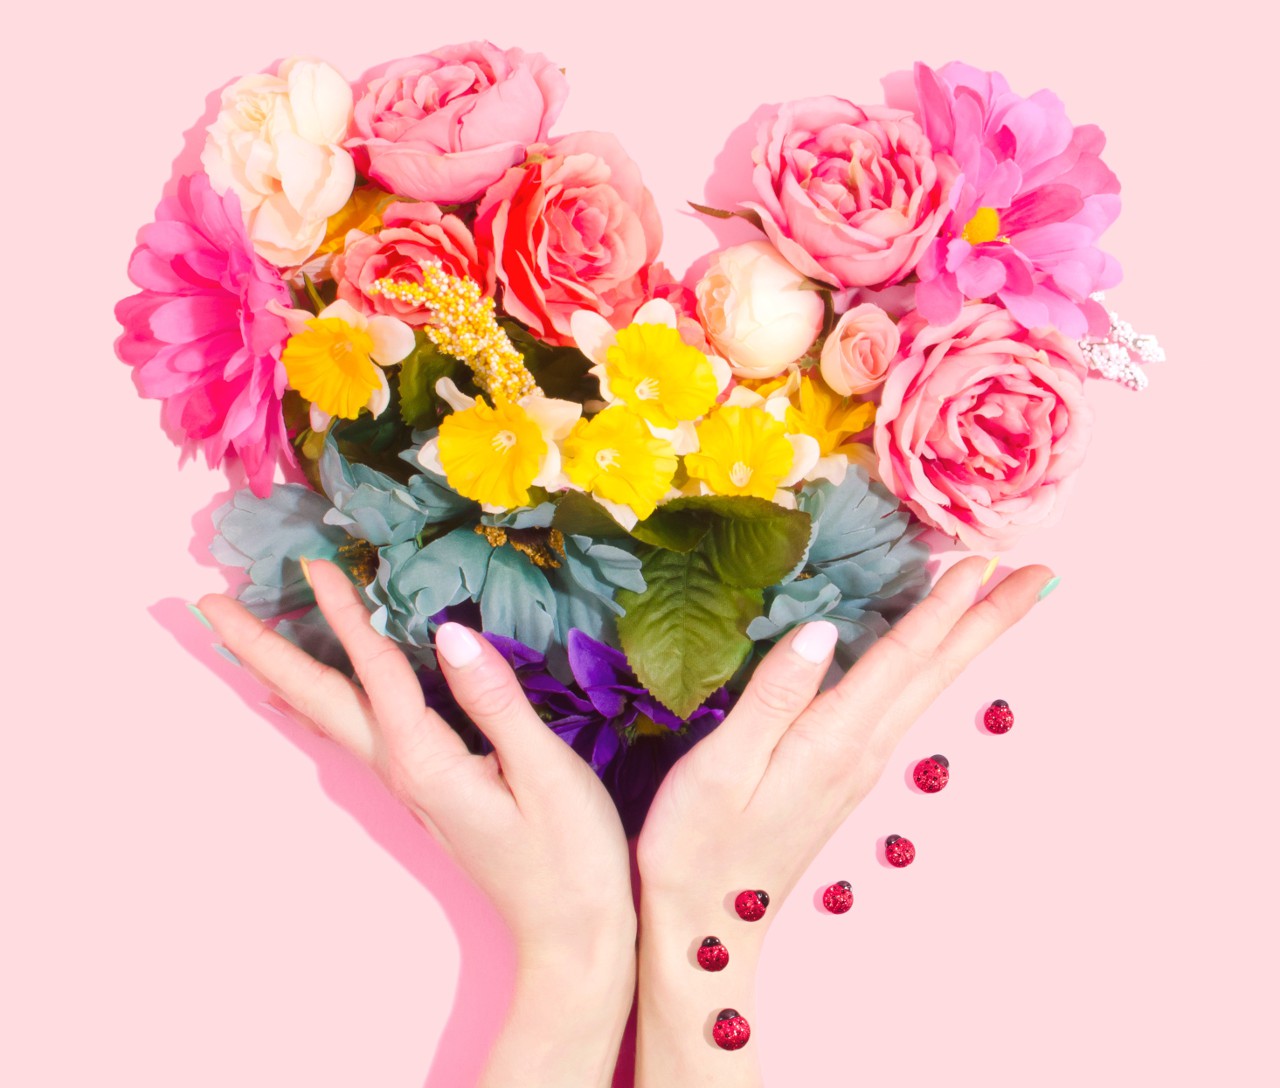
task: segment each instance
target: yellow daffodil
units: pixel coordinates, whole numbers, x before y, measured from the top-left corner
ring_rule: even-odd
[[[382,213],[389,204],[395,201],[396,197],[375,186],[357,187],[345,205],[327,220],[325,239],[312,257],[325,256],[342,251],[345,247],[347,234],[352,230],[357,230],[365,234],[374,234],[382,228]]]
[[[520,405],[499,399],[492,407],[483,400],[476,400],[469,408],[449,414],[441,422],[435,448],[439,463],[448,482],[459,494],[490,507],[506,509],[529,504],[529,489],[542,472],[550,447],[536,420]]]
[[[817,440],[821,455],[825,457],[840,452],[851,437],[864,431],[874,423],[875,407],[873,403],[839,395],[814,373],[801,378],[798,388],[791,398],[791,406],[786,414],[789,431],[807,434]]]
[[[413,349],[415,341],[411,328],[396,318],[380,315],[369,318],[341,299],[313,316],[297,310],[289,311],[286,319],[292,332],[280,357],[290,386],[313,405],[313,424],[327,425],[329,417],[356,418],[364,407],[377,417],[389,403],[390,390],[382,368],[401,362]]]
[[[772,500],[778,489],[792,472],[796,455],[784,424],[759,406],[727,405],[716,410],[697,426],[699,452],[685,456],[685,466],[690,476],[701,480],[713,493],[721,495],[749,495]]]
[[[652,434],[641,417],[621,404],[605,410],[590,420],[581,420],[563,444],[564,472],[571,483],[601,500],[628,529],[652,514],[657,504],[669,490],[678,464],[674,449],[669,442]]]

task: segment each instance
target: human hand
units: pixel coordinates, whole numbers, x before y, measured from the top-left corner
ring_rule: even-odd
[[[635,921],[627,844],[613,803],[589,766],[539,719],[502,656],[483,638],[459,624],[444,624],[435,635],[440,667],[458,703],[495,747],[488,756],[472,755],[457,734],[426,705],[415,670],[394,641],[375,632],[357,589],[337,566],[316,560],[308,567],[317,602],[355,667],[359,686],[275,633],[234,600],[221,595],[204,596],[198,606],[226,645],[273,694],[270,702],[340,744],[371,766],[489,898],[515,937],[518,962],[515,998],[484,1083],[607,1084],[633,994]]]
[[[636,846],[641,890],[638,1088],[677,1081],[710,1085],[755,1083],[755,1076],[742,1062],[725,1064],[707,1044],[717,1010],[728,1005],[750,1017],[755,964],[769,923],[819,850],[874,785],[906,729],[988,644],[1028,613],[1053,573],[1043,566],[1021,567],[975,604],[986,560],[971,556],[944,573],[930,594],[878,641],[833,688],[816,695],[831,660],[836,631],[821,620],[797,629],[762,661],[732,713],[673,767],[656,795]],[[733,977],[690,970],[701,938],[728,932]],[[737,892],[764,889],[771,898],[765,918],[753,925],[738,921],[732,905]]]

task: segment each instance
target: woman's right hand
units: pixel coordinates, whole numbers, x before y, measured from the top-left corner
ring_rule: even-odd
[[[709,1044],[716,1013],[727,1005],[751,1018],[755,966],[768,924],[821,848],[873,786],[908,727],[982,649],[1029,612],[1053,574],[1042,565],[1017,569],[975,604],[987,560],[972,556],[945,572],[929,595],[881,638],[833,688],[816,694],[831,661],[836,629],[823,620],[796,629],[760,663],[742,697],[722,724],[676,763],[658,791],[637,843],[637,862],[641,885],[637,1088],[679,1083],[731,1086],[759,1083],[753,1061],[728,1061]],[[705,936],[719,936],[730,949],[730,968],[720,975],[694,968],[696,947]],[[766,890],[771,902],[763,921],[741,922],[732,905],[737,892]]]

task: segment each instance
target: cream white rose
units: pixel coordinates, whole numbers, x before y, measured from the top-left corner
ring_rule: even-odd
[[[351,87],[335,69],[322,62],[292,59],[282,63],[276,75],[257,74],[244,77],[224,90],[218,115],[208,129],[201,161],[217,193],[233,190],[240,201],[247,228],[257,253],[282,268],[300,265],[324,242],[328,218],[344,207],[354,188],[355,170],[351,155],[342,147],[351,125],[353,103]]]
[[[756,241],[728,248],[715,256],[696,289],[698,315],[712,345],[727,358],[734,373],[747,378],[770,378],[801,357],[820,333],[824,316],[824,297],[766,241]]]

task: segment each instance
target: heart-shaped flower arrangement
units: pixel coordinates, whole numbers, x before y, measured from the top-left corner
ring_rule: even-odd
[[[607,133],[549,134],[569,89],[562,71],[541,55],[472,42],[389,63],[351,85],[327,64],[296,59],[229,85],[205,140],[201,172],[183,178],[142,233],[128,271],[141,292],[119,303],[119,351],[143,396],[161,399],[166,430],[215,465],[236,458],[250,483],[215,514],[214,555],[249,574],[240,599],[320,659],[349,668],[316,607],[299,560],[330,558],[362,586],[376,628],[403,645],[435,706],[470,735],[435,668],[432,632],[449,618],[480,626],[513,665],[543,718],[604,777],[634,831],[666,767],[721,720],[760,655],[796,625],[823,616],[839,628],[842,667],[925,590],[930,547],[995,547],[1055,515],[1092,425],[1084,381],[1093,373],[1139,388],[1158,347],[1104,311],[1096,296],[1121,274],[1096,243],[1119,209],[1118,182],[1101,160],[1102,132],[1073,125],[1048,91],[1021,98],[1000,76],[957,64],[887,78],[887,104],[859,106],[834,96],[791,102],[765,112],[752,160],[754,200],[706,214],[747,218],[761,238],[717,252],[696,285],[680,284],[658,261],[661,221],[636,165]],[[299,482],[272,484],[278,466]]]

